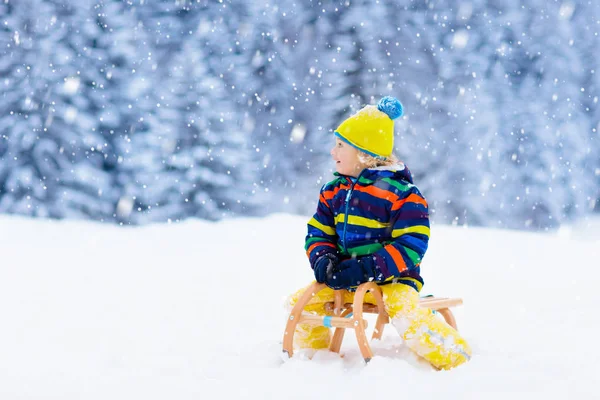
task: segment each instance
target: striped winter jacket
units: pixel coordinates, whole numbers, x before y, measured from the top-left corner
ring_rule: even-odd
[[[305,243],[305,248],[312,268],[318,257],[326,253],[335,253],[342,259],[357,256],[372,255],[381,275],[376,278],[379,284],[398,282],[409,285],[420,291],[423,284],[419,266],[428,246],[430,228],[427,202],[413,183],[411,174],[403,164],[393,166],[365,169],[356,179],[335,173],[337,178],[322,187],[316,213],[308,223],[308,232]]]

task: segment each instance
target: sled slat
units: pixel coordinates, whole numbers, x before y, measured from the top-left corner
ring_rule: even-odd
[[[462,298],[428,298],[420,301],[420,306],[428,308],[435,310],[443,309],[456,306],[464,304]]]
[[[428,297],[420,300],[419,306],[429,308],[433,310],[438,310],[458,306],[463,304],[463,300],[460,298],[444,298]],[[378,308],[376,305],[365,303],[363,306],[363,312],[368,313],[378,313]],[[326,311],[332,313],[334,310],[334,302],[327,302],[324,306]],[[344,303],[344,309],[352,308],[352,303]]]
[[[299,323],[303,323],[311,325],[322,326],[345,328],[355,329],[355,320],[350,318],[336,317],[326,317],[315,315],[301,315]],[[367,321],[362,320],[365,326],[367,326]]]

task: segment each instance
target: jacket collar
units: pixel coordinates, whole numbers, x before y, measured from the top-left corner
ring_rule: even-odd
[[[413,183],[412,175],[409,169],[402,163],[400,163],[390,166],[384,166],[372,168],[364,169],[359,175],[358,179],[363,178],[374,181],[378,179],[385,178],[391,178],[399,180],[407,181],[409,183]],[[334,175],[337,176],[345,177],[350,179],[350,177],[345,175],[339,174],[338,172],[334,172]]]

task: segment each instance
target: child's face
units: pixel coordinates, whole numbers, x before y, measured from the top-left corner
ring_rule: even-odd
[[[364,168],[364,167],[359,158],[359,151],[352,146],[342,141],[338,138],[336,138],[334,147],[330,153],[334,161],[335,161],[336,171],[341,174],[354,177],[357,177]]]

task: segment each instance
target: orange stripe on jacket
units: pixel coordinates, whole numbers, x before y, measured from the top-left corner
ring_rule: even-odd
[[[392,208],[392,211],[398,210],[400,208],[407,202],[411,202],[413,203],[420,204],[426,207],[428,206],[426,200],[420,196],[414,193],[412,193],[407,197],[394,204]]]
[[[387,200],[392,202],[396,202],[398,200],[398,196],[394,193],[387,190],[383,189],[370,185],[368,186],[364,186],[356,187],[355,190],[362,192],[367,193],[379,199]]]
[[[350,188],[350,186],[346,184],[342,184],[334,189],[334,190],[328,192],[324,192],[324,194],[327,193],[331,193],[330,197],[329,198],[326,194],[326,199],[331,199],[336,196],[339,191],[342,190],[346,190]]]
[[[335,248],[335,245],[331,243],[327,242],[316,242],[311,245],[306,252],[306,253],[309,257],[313,249],[319,246],[327,246]]]
[[[330,209],[330,207],[328,203],[327,204],[327,200],[329,200],[334,197],[332,196],[334,195],[330,195],[330,198],[327,198],[327,193],[332,193],[330,192],[324,192],[323,194],[322,192],[319,198],[320,202],[321,203],[325,206]]]
[[[320,197],[323,203],[326,200],[331,200],[333,197],[333,190],[330,190],[322,192]]]
[[[385,249],[390,255],[394,261],[396,265],[399,272],[402,272],[408,269],[403,258],[400,252],[392,245],[388,245],[384,247],[386,248]]]

